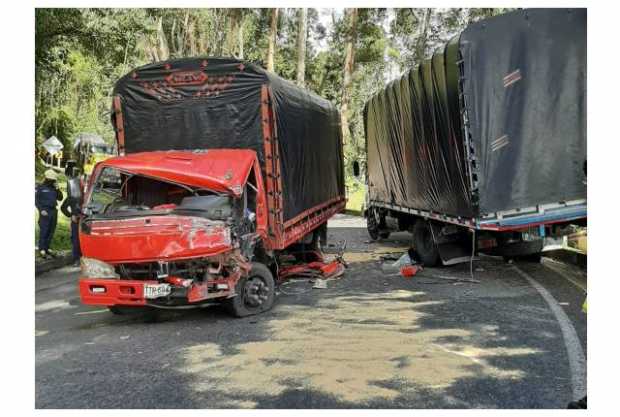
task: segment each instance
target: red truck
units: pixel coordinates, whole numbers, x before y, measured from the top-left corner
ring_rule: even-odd
[[[115,128],[119,155],[97,164],[83,197],[83,215],[80,225],[80,242],[83,256],[79,289],[82,303],[106,306],[115,314],[142,308],[185,308],[223,301],[235,316],[245,316],[266,311],[273,305],[279,270],[305,245],[316,247],[325,242],[327,220],[345,207],[342,143],[337,109],[327,101],[249,63],[225,58],[192,58],[156,63],[138,68],[119,80],[114,89],[112,122]]]

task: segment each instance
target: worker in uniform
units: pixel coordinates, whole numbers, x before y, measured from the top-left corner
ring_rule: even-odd
[[[42,258],[46,258],[51,254],[50,249],[50,245],[53,237],[57,222],[57,202],[63,199],[62,192],[58,189],[56,184],[57,180],[57,175],[54,170],[48,169],[44,174],[44,181],[36,187],[35,198],[35,205],[39,213],[39,220],[38,222],[40,231],[39,236],[39,252]]]
[[[61,211],[66,217],[70,218],[71,230],[72,254],[72,259],[75,266],[79,265],[81,254],[79,239],[79,225],[81,210],[81,202],[76,198],[68,196],[61,205]]]

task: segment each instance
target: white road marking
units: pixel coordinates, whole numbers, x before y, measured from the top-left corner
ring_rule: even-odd
[[[512,267],[536,289],[549,306],[560,326],[568,356],[571,375],[571,380],[573,399],[578,400],[586,395],[586,360],[583,350],[575,329],[567,315],[552,295],[539,283],[528,274],[516,266]]]

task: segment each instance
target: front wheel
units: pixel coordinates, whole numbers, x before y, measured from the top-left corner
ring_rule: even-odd
[[[235,287],[236,296],[225,301],[226,306],[230,313],[237,317],[244,317],[264,312],[272,308],[275,300],[275,282],[272,273],[265,265],[258,263],[252,263],[252,268],[248,276],[240,278]]]

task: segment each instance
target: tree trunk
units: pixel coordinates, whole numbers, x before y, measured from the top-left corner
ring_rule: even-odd
[[[426,49],[428,37],[428,33],[430,25],[430,20],[432,12],[432,8],[427,8],[425,11],[423,23],[421,27],[419,32],[416,50],[416,63],[420,64],[424,59],[426,55]]]
[[[357,30],[358,10],[354,8],[345,11],[345,19],[347,23],[345,51],[345,58],[343,70],[343,83],[340,112],[343,143],[346,143],[350,138],[350,132],[348,118],[351,90],[352,79],[354,68],[355,48],[355,44],[357,36]]]
[[[243,23],[243,19],[241,19],[241,20],[238,24],[238,42],[239,54],[238,58],[242,60],[244,59],[244,42]]]
[[[298,36],[298,44],[297,75],[296,77],[297,83],[300,87],[304,87],[305,83],[305,68],[306,48],[307,26],[307,9],[305,8],[299,9]]]
[[[196,56],[197,54],[197,49],[195,33],[195,24],[193,20],[189,23],[188,32],[188,40],[190,51],[190,55],[192,56]]]
[[[158,60],[167,60],[169,57],[169,50],[165,34],[163,30],[163,24],[162,19],[163,18],[159,17],[158,22],[157,36],[159,49],[158,54]]]
[[[267,70],[274,72],[274,58],[276,46],[277,30],[278,13],[278,9],[272,9],[272,13],[270,26],[269,39],[267,61]]]

